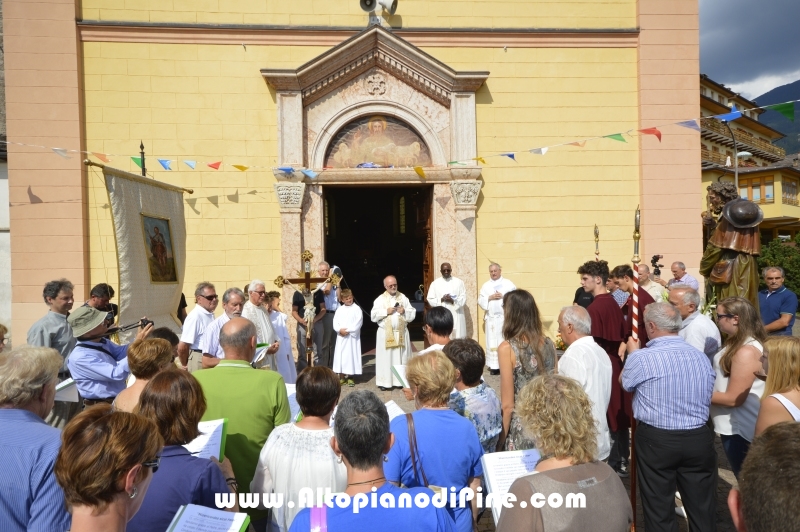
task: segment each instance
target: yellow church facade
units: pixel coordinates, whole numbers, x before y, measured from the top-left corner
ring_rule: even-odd
[[[19,339],[44,311],[40,290],[46,281],[64,276],[75,282],[78,302],[96,282],[118,283],[118,252],[105,184],[99,169],[81,164],[84,158],[134,173],[141,140],[148,177],[194,191],[185,196],[186,261],[179,287],[190,299],[195,283],[211,280],[219,290],[297,273],[303,249],[340,266],[365,311],[382,289],[382,277],[394,273],[409,298],[438,274],[439,264],[448,261],[467,287],[468,335],[482,339],[482,314],[476,299],[491,262],[502,264],[504,276],[534,294],[548,328],[578,287],[577,266],[595,257],[594,225],[600,227],[599,255],[613,266],[631,261],[634,211],[642,206],[642,260],[654,254],[685,262],[694,273],[702,252],[699,132],[673,123],[699,117],[699,25],[697,0],[519,1],[400,0],[396,14],[363,12],[357,0],[151,0],[7,0],[4,13],[9,140],[30,146],[9,144],[14,338]],[[637,134],[637,130],[659,126],[663,137]],[[33,146],[74,150],[62,154]]]

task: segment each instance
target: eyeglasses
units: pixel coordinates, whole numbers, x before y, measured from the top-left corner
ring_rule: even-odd
[[[199,297],[202,297],[210,301],[216,300],[218,297],[219,296],[215,294],[208,296],[200,294]]]
[[[263,297],[264,296],[268,293],[265,291],[253,291],[250,293],[254,293],[259,295]]]
[[[151,460],[143,462],[141,465],[144,467],[148,467],[152,469],[153,474],[155,474],[156,473],[158,469],[160,464],[161,456],[157,456],[157,457]]]

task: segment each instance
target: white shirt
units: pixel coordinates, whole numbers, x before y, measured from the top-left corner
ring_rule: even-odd
[[[432,344],[432,345],[425,349],[421,351],[414,353],[413,352],[413,356],[418,356],[426,354],[435,351],[441,351],[444,349],[444,345],[438,344]]]
[[[607,458],[610,453],[610,435],[606,417],[611,392],[612,366],[607,354],[594,340],[591,336],[585,336],[572,343],[561,357],[558,363],[558,373],[576,380],[582,387],[592,402],[592,412],[598,432],[598,456],[600,460]]]
[[[663,293],[665,289],[660,284],[656,283],[649,279],[647,284],[640,284],[640,287],[645,289],[653,298],[655,302],[660,302],[664,301]]]
[[[747,397],[742,405],[738,407],[725,407],[712,404],[710,408],[710,412],[716,432],[723,435],[738,435],[750,442],[754,439],[755,427],[765,387],[765,382],[755,378]],[[714,369],[717,374],[714,387],[714,392],[727,392],[729,377],[724,377],[719,361],[726,352],[726,348],[722,348],[714,357],[713,364]],[[751,338],[743,345],[751,345],[763,354],[763,347],[759,342]]]
[[[224,311],[222,315],[215,319],[206,329],[203,335],[200,343],[201,345],[200,349],[203,354],[207,354],[220,359],[225,359],[224,352],[219,343],[219,337],[221,329],[230,319]]]
[[[721,347],[721,336],[719,330],[712,320],[697,310],[683,321],[679,333],[680,337],[690,345],[703,352],[712,360]]]
[[[208,311],[199,305],[196,305],[186,318],[183,325],[180,341],[190,345],[191,350],[201,350],[201,345],[202,337],[206,329],[214,321],[215,317],[213,313]]]

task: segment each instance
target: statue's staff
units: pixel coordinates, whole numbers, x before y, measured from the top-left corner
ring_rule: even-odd
[[[595,224],[594,228],[595,250],[595,260],[597,261],[601,260],[599,258],[600,251],[599,250],[599,235],[600,235],[598,226]]]
[[[635,229],[633,234],[634,244],[634,253],[632,259],[633,266],[632,313],[632,338],[637,341],[639,340],[639,281],[638,266],[641,261],[639,251],[640,240],[641,236],[640,229],[640,222],[641,216],[639,206],[637,206],[635,217]],[[633,517],[631,532],[635,532],[636,524],[636,467],[635,442],[636,420],[632,418],[631,423],[631,440],[630,477],[630,499]]]

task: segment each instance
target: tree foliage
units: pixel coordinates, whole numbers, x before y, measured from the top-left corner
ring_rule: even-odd
[[[800,247],[798,247],[800,235],[792,242],[784,242],[779,239],[775,239],[765,246],[762,247],[761,254],[758,258],[758,263],[761,271],[765,266],[778,266],[783,268],[785,272],[785,286],[794,292],[800,294]],[[763,277],[760,280],[760,288],[765,288]]]

